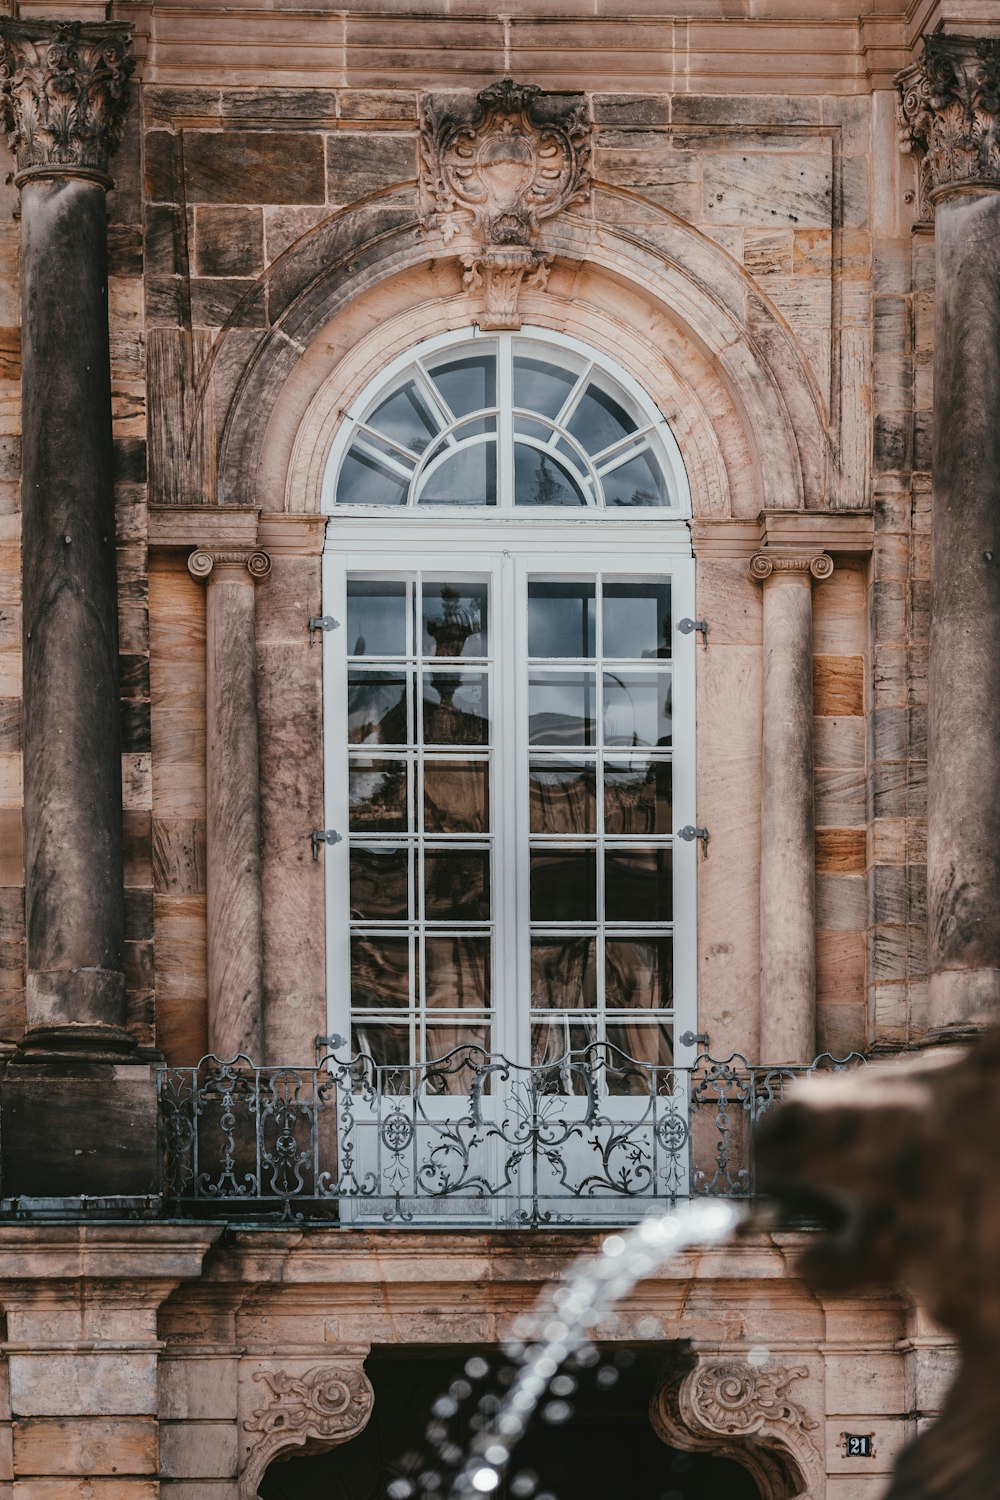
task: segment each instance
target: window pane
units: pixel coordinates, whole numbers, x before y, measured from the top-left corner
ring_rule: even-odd
[[[609,758],[605,760],[604,788],[605,832],[609,834],[668,835],[672,832],[672,766],[671,762],[634,757],[619,762]]]
[[[540,658],[594,659],[595,654],[595,584],[591,581],[565,581],[533,580],[528,583],[528,627],[529,657]]]
[[[399,443],[417,453],[423,452],[438,431],[438,424],[431,414],[423,397],[412,380],[380,404],[367,420],[369,425]]]
[[[350,851],[350,891],[351,911],[353,920],[371,921],[407,919],[409,912],[409,884],[410,854],[408,848],[352,847]]]
[[[348,654],[356,656],[404,656],[407,650],[406,632],[407,620],[407,584],[402,580],[350,578],[347,587],[347,627],[346,642]]]
[[[434,671],[424,676],[423,739],[425,744],[454,745],[481,745],[489,742],[488,695],[488,680],[485,674],[471,674],[458,672]]]
[[[669,673],[636,674],[605,671],[604,676],[604,740],[608,746],[669,746],[671,742],[672,679]]]
[[[426,1026],[425,1057],[428,1065],[446,1058],[458,1048],[477,1048],[480,1052],[489,1053],[491,1045],[491,1029],[488,1024],[478,1025],[430,1025]],[[426,1073],[423,1079],[423,1090],[426,1094],[467,1096],[477,1076],[475,1068],[471,1067],[462,1055],[451,1061],[442,1071]],[[473,1061],[482,1064],[482,1058],[473,1053]]]
[[[490,920],[490,859],[489,850],[445,849],[426,850],[424,855],[425,915],[428,920],[467,921]]]
[[[426,1005],[432,1008],[488,1009],[490,1004],[490,967],[491,941],[488,935],[461,935],[449,936],[427,935],[424,946]]]
[[[607,1041],[628,1056],[648,1068],[659,1067],[670,1068],[673,1062],[673,1028],[669,1025],[634,1025],[609,1023],[607,1027]],[[664,1086],[662,1078],[638,1069],[623,1068],[620,1064],[607,1070],[607,1089],[611,1096],[633,1095],[648,1096]]]
[[[352,1051],[367,1053],[376,1064],[388,1067],[406,1067],[411,1063],[410,1042],[410,1029],[408,1025],[386,1025],[366,1020],[354,1025],[352,1032]]]
[[[592,833],[596,831],[596,768],[592,761],[569,761],[538,758],[531,761],[529,774],[530,826],[532,833]]]
[[[441,363],[429,372],[434,383],[440,391],[453,414],[458,417],[496,405],[495,356],[491,353],[478,353]]]
[[[349,776],[349,824],[352,831],[375,833],[406,832],[409,826],[407,789],[408,768],[405,760],[372,760],[365,758],[355,758],[351,760]]]
[[[489,830],[489,764],[484,761],[434,760],[428,759],[424,761],[423,806],[425,831],[435,833],[481,833]]]
[[[528,507],[547,506],[583,506],[589,502],[580,484],[552,456],[526,444],[518,442],[515,446],[515,476],[514,495],[515,505]]]
[[[531,943],[531,1006],[536,1009],[593,1009],[597,1004],[596,943],[594,938],[577,936],[547,937],[533,937]]]
[[[605,1004],[607,1009],[652,1010],[673,1008],[672,971],[672,939],[668,937],[609,939],[606,944]]]
[[[406,745],[412,738],[408,707],[409,695],[407,690],[412,674],[402,669],[395,671],[374,672],[354,669],[349,673],[348,696],[348,740],[352,745],[364,743]]]
[[[663,474],[650,452],[647,450],[600,477],[605,495],[606,504],[611,507],[664,506],[670,503]]]
[[[488,584],[484,582],[446,581],[425,581],[422,590],[422,654],[436,659],[480,657],[487,653],[488,615]]]
[[[592,454],[602,451],[637,429],[637,423],[621,403],[605,392],[592,382],[578,402],[568,425],[568,431]]]
[[[565,403],[577,380],[577,374],[544,360],[518,355],[513,360],[513,400],[516,407],[540,413],[554,420]]]
[[[530,857],[530,917],[533,922],[593,921],[596,917],[596,853],[592,850],[548,848],[532,850]]]
[[[632,848],[610,847],[605,852],[605,908],[607,922],[669,922],[672,918],[672,851],[668,845],[657,848]]]
[[[605,582],[603,592],[603,652],[605,657],[622,658],[662,658],[670,656],[671,628],[671,585],[667,580],[636,580],[627,582]]]
[[[428,475],[421,486],[418,498],[421,504],[495,505],[497,500],[496,459],[495,439],[474,442],[458,448]]]
[[[336,500],[338,504],[366,504],[401,505],[405,503],[409,482],[388,469],[354,445],[349,451],[342,465],[337,483]]]
[[[545,1092],[581,1095],[586,1092],[586,1081],[581,1063],[577,1058],[575,1067],[565,1060],[569,1053],[579,1053],[597,1039],[596,1022],[584,1023],[572,1023],[555,1021],[531,1025],[531,1062],[533,1066],[544,1066],[552,1069],[545,1081]]]
[[[595,675],[591,672],[569,674],[533,674],[529,681],[529,742],[533,745],[567,746],[572,745],[590,745],[596,743],[595,702]]]
[[[406,936],[378,935],[353,936],[351,943],[351,991],[352,1005],[356,1008],[380,1009],[385,1008],[406,1008],[410,1003],[410,939]]]

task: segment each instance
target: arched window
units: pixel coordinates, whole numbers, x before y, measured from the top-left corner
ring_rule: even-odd
[[[652,1064],[686,1059],[676,1032],[694,1026],[696,848],[675,833],[694,818],[694,641],[677,623],[695,612],[686,479],[676,441],[648,394],[613,362],[567,337],[529,328],[516,334],[460,331],[427,342],[393,362],[347,411],[326,468],[325,610],[340,623],[325,640],[327,822],[344,840],[327,851],[330,1025],[380,1062],[421,1066],[467,1041],[530,1062],[545,1062],[600,1040]]]

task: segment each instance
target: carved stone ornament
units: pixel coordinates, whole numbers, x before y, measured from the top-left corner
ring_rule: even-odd
[[[191,576],[200,581],[208,580],[218,568],[245,568],[254,581],[262,581],[269,576],[271,569],[271,559],[268,553],[261,550],[231,550],[221,551],[199,548],[189,555],[187,565]]]
[[[425,228],[436,227],[447,245],[457,238],[471,240],[474,247],[462,255],[467,289],[483,297],[481,328],[519,328],[517,305],[521,285],[543,288],[551,260],[538,245],[542,224],[554,215],[589,198],[591,187],[590,158],[591,125],[583,96],[544,93],[536,86],[518,84],[508,77],[475,95],[428,96],[421,120],[420,207]]]
[[[919,217],[931,217],[934,193],[946,188],[970,183],[1000,188],[1000,38],[926,35],[920,60],[896,74],[901,150],[918,156]]]
[[[807,1435],[820,1425],[788,1392],[793,1382],[809,1376],[806,1366],[785,1367],[769,1360],[757,1366],[738,1356],[712,1357],[702,1355],[687,1372],[677,1371],[654,1398],[650,1413],[653,1426],[662,1440],[682,1450],[708,1451],[738,1459],[753,1475],[764,1500],[794,1500],[821,1491],[825,1467],[814,1440]]]
[[[133,27],[125,23],[20,21],[0,17],[0,120],[21,173],[60,167],[81,169],[104,177],[110,156],[120,143],[129,93],[129,80],[135,64],[130,52]]]
[[[761,582],[776,573],[789,573],[808,574],[819,581],[829,578],[835,572],[832,558],[824,552],[816,553],[795,553],[766,549],[754,554],[749,561],[748,570],[751,578]]]
[[[258,1435],[249,1453],[241,1479],[241,1494],[252,1500],[270,1462],[290,1448],[303,1455],[324,1452],[355,1436],[366,1425],[374,1406],[374,1392],[362,1367],[323,1366],[302,1372],[255,1371],[253,1379],[264,1384],[263,1402],[243,1424],[245,1432]]]

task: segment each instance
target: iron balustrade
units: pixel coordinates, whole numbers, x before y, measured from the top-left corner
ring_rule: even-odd
[[[839,1059],[825,1053],[805,1067],[753,1065],[738,1053],[721,1061],[703,1053],[690,1067],[652,1066],[602,1042],[531,1068],[465,1044],[436,1062],[417,1067],[377,1064],[367,1055],[339,1056],[340,1038],[323,1038],[315,1067],[257,1067],[245,1056],[226,1061],[208,1055],[196,1066],[158,1069],[158,1103],[162,1206],[167,1215],[247,1221],[312,1222],[366,1226],[578,1227],[620,1224],[702,1194],[745,1200],[755,1195],[754,1135],[757,1122],[804,1075],[865,1065],[861,1053]]]

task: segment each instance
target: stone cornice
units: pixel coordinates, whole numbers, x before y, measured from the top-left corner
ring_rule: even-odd
[[[0,121],[16,159],[19,174],[44,175],[72,172],[104,178],[110,157],[120,142],[134,61],[131,55],[132,26],[120,22],[28,21],[0,18]]]
[[[254,548],[258,540],[258,509],[254,507],[193,505],[150,506],[148,521],[148,545],[152,548],[189,550],[201,546],[210,551],[214,548]]]
[[[1000,190],[1000,36],[962,36],[925,34],[922,54],[916,62],[896,74],[901,150],[918,158],[919,217],[930,218],[935,198],[951,191],[988,188]]]
[[[874,539],[874,521],[870,512],[853,512],[780,511],[762,513],[754,519],[728,518],[696,518],[692,524],[692,545],[696,559],[749,559],[764,547],[772,554],[781,549],[813,556],[823,552],[836,556],[866,556],[871,553]]]
[[[269,576],[271,569],[271,557],[261,549],[210,549],[202,547],[193,551],[187,559],[188,572],[198,581],[206,581],[221,570],[246,570],[253,581],[261,581]]]

